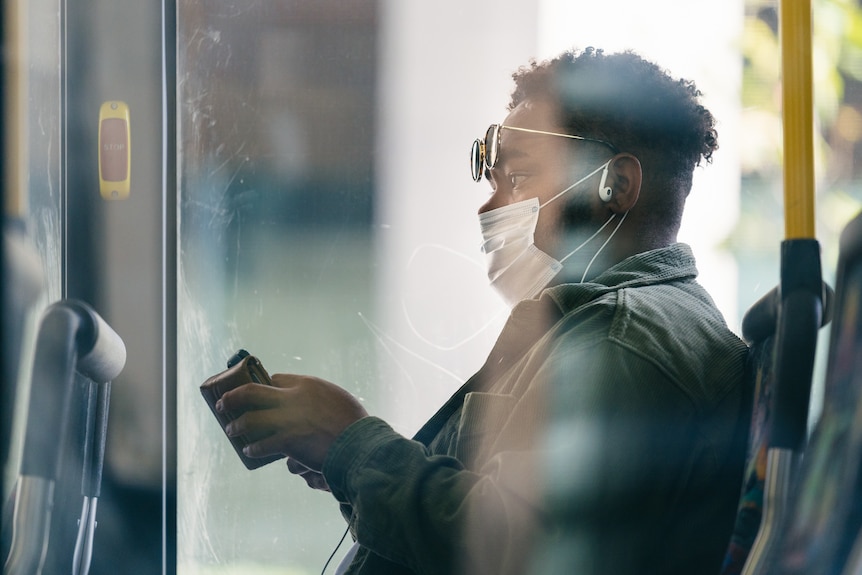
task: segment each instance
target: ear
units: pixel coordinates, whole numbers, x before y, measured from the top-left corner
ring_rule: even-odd
[[[616,213],[624,213],[632,209],[638,201],[642,180],[642,169],[638,158],[629,153],[620,153],[610,160],[609,171],[606,185],[612,187],[613,193],[606,205]]]

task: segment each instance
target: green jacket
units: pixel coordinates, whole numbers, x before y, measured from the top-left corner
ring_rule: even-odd
[[[368,417],[353,424],[336,440],[324,463],[323,474],[348,519],[359,549],[348,573],[485,573],[497,575],[521,573],[678,573],[717,572],[732,526],[745,446],[737,441],[747,422],[742,396],[747,346],[730,332],[708,294],[697,283],[694,259],[688,246],[678,244],[628,258],[586,284],[564,284],[545,290],[540,298],[516,306],[483,367],[432,417],[412,440],[401,436],[379,418]]]

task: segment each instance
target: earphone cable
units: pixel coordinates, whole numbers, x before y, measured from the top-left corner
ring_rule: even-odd
[[[320,575],[324,575],[329,565],[343,543],[348,533],[350,528],[348,523],[348,525],[335,548],[333,550],[323,567]]]

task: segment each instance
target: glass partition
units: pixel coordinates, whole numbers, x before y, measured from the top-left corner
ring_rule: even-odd
[[[4,372],[2,409],[4,417],[3,540],[5,553],[12,530],[8,520],[16,501],[10,495],[20,474],[25,420],[63,420],[62,409],[45,413],[30,413],[31,371],[38,321],[47,305],[66,298],[81,300],[93,308],[124,340],[127,354],[123,371],[113,383],[95,543],[90,573],[154,573],[164,565],[163,501],[172,496],[164,478],[174,474],[163,465],[169,458],[162,449],[174,443],[162,424],[165,390],[161,357],[163,307],[160,242],[162,237],[160,169],[161,127],[159,54],[162,41],[159,3],[133,3],[97,0],[68,3],[64,0],[15,0],[3,3],[4,116],[1,124],[7,138],[3,160],[4,192],[4,251],[9,249],[8,237],[17,233],[31,250],[42,286],[15,283],[10,279],[20,273],[9,257],[4,263],[4,293],[19,289],[14,298],[33,302],[22,331],[10,330],[8,308],[4,307],[3,360],[15,357],[20,373],[15,382]],[[63,446],[55,484],[44,573],[70,571],[82,507],[82,464],[88,381],[77,376],[66,410],[69,422],[56,441]],[[99,194],[98,138],[100,105],[107,100],[125,101],[131,109],[131,196],[111,204]],[[14,409],[5,392],[14,389]],[[10,434],[5,433],[10,419],[15,419]]]
[[[250,472],[240,463],[199,393],[198,386],[241,347],[258,356],[269,371],[314,374],[346,388],[403,434],[410,436],[483,361],[506,317],[506,308],[487,285],[476,215],[489,190],[469,180],[468,150],[474,139],[505,116],[512,72],[533,58],[544,59],[572,47],[598,46],[610,51],[632,48],[698,84],[720,122],[721,148],[714,165],[697,171],[680,239],[693,245],[704,283],[735,330],[745,309],[778,282],[777,235],[768,240],[772,253],[738,249],[740,200],[743,175],[752,171],[744,123],[752,111],[742,109],[740,92],[753,84],[746,72],[752,31],[760,30],[754,2],[698,3],[699,22],[709,22],[709,42],[702,42],[703,26],[678,27],[678,3],[612,1],[587,5],[556,0],[520,2],[503,10],[492,0],[423,3],[389,0],[247,2],[177,0],[178,261],[178,571],[182,573],[318,573],[346,529],[331,495],[311,491],[278,462]]]
[[[461,58],[450,63],[437,46],[419,44],[394,22],[426,23],[451,31],[451,9],[425,10],[399,3],[343,2],[210,3],[179,1],[177,95],[179,167],[178,407],[178,571],[209,573],[319,572],[346,528],[331,495],[311,491],[279,462],[251,472],[242,467],[197,389],[240,347],[258,356],[270,372],[308,373],[338,383],[362,399],[369,411],[385,417],[409,436],[482,361],[503,318],[501,305],[486,286],[475,213],[487,193],[469,179],[467,151],[476,134],[504,114],[508,76],[515,61],[525,61],[533,46],[534,31],[502,50],[516,54],[479,77],[495,77],[489,85],[460,85],[474,66]],[[455,28],[460,48],[472,54],[482,47],[468,32],[468,18]],[[492,3],[468,10],[475,16]],[[472,101],[449,106],[454,97]]]
[[[282,461],[249,473],[235,455],[197,389],[206,377],[224,369],[227,358],[241,347],[258,356],[270,371],[309,372],[334,381],[353,383],[352,390],[371,397],[377,392],[368,382],[378,379],[374,348],[356,314],[374,309],[373,198],[377,12],[370,2],[347,9],[330,2],[298,9],[291,3],[179,2],[178,7],[177,103],[179,163],[178,405],[179,453],[178,563],[180,572],[265,573],[267,565],[299,573],[313,570],[333,550],[343,529],[336,508],[292,479]]]
[[[15,338],[12,349],[3,352],[16,354],[20,369],[10,451],[3,479],[5,502],[17,475],[23,438],[23,415],[28,397],[31,341],[39,314],[47,304],[60,298],[62,287],[62,244],[64,220],[61,119],[63,114],[60,0],[33,0],[27,3],[13,2],[4,5],[9,54],[15,56],[6,60],[4,84],[7,113],[14,114],[3,127],[11,141],[6,146],[8,154],[4,161],[6,193],[4,231],[8,236],[18,236],[23,258],[35,260],[27,263],[39,269],[37,284],[23,282],[23,286],[36,292],[14,299],[27,302],[29,307],[23,333],[12,333],[5,336]],[[12,413],[12,407],[4,404],[3,413]],[[11,363],[11,356],[4,359]]]

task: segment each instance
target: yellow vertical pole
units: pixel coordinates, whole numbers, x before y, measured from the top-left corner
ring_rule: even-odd
[[[741,575],[759,575],[774,572],[779,548],[778,534],[789,513],[787,504],[793,479],[793,462],[805,444],[818,331],[823,321],[823,287],[819,245],[815,237],[814,197],[812,67],[811,60],[811,0],[781,0],[779,17],[782,55],[784,140],[785,239],[781,245],[780,311],[778,315],[773,363],[774,385],[770,402],[769,442],[763,498],[764,512],[759,530]]]
[[[780,0],[780,33],[782,57],[782,74],[784,165],[785,239],[815,238],[814,179],[813,128],[811,4],[809,0]]]

